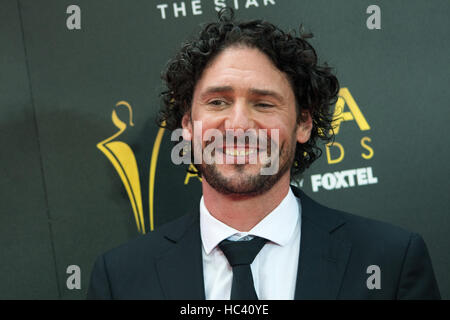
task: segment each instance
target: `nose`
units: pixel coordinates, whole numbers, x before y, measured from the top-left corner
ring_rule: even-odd
[[[225,121],[225,129],[230,129],[234,130],[239,129],[246,130],[254,127],[254,122],[252,116],[252,110],[248,107],[244,101],[237,100],[234,104],[230,111],[229,115]]]

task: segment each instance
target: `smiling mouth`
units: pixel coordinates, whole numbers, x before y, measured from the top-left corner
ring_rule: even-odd
[[[258,152],[258,150],[256,149],[246,149],[232,148],[228,148],[223,150],[224,151],[223,153],[229,156],[245,156],[252,155]]]
[[[248,159],[252,158],[250,157],[255,157],[262,152],[266,151],[265,147],[263,149],[259,147],[246,145],[247,146],[224,146],[216,150],[220,152],[220,153],[227,157],[240,158],[244,157]]]

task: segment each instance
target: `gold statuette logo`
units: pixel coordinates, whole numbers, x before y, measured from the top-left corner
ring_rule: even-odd
[[[140,179],[139,178],[139,171],[135,155],[129,145],[122,141],[115,140],[127,129],[127,123],[121,121],[117,115],[116,110],[112,110],[112,122],[119,130],[112,136],[98,143],[97,148],[101,150],[113,165],[119,176],[125,188],[129,198],[138,230],[142,234],[146,234],[144,219]],[[149,183],[150,231],[154,230],[154,184],[157,160],[159,149],[163,135],[164,129],[160,128],[157,134],[153,149],[150,166]],[[115,107],[124,106],[129,110],[129,125],[133,127],[132,109],[131,105],[125,101],[119,101]]]

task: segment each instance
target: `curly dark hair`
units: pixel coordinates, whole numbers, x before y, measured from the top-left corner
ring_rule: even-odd
[[[278,69],[286,74],[289,80],[296,99],[296,111],[297,123],[303,122],[302,111],[310,111],[313,125],[310,138],[304,145],[297,142],[294,161],[291,171],[291,179],[301,173],[313,163],[323,153],[317,145],[317,140],[329,141],[333,139],[334,133],[332,125],[333,115],[331,106],[336,102],[339,90],[339,84],[337,78],[331,73],[331,69],[325,62],[323,66],[318,65],[318,58],[315,50],[306,39],[314,37],[311,33],[304,33],[301,25],[298,37],[295,31],[285,32],[271,23],[261,20],[254,20],[242,22],[234,21],[234,11],[230,8],[223,8],[218,15],[218,21],[204,24],[200,32],[195,38],[185,42],[174,58],[170,60],[162,74],[162,78],[166,85],[167,89],[161,93],[162,105],[157,121],[159,126],[172,130],[182,127],[181,123],[183,115],[190,110],[195,86],[210,61],[225,49],[237,45],[243,45],[252,48],[257,48],[267,55]]]

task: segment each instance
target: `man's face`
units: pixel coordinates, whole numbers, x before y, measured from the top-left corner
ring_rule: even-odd
[[[194,90],[191,112],[183,116],[184,139],[191,140],[196,135],[202,137],[207,129],[217,129],[223,134],[223,147],[216,149],[214,157],[222,157],[223,164],[214,163],[210,164],[203,163],[199,165],[202,173],[202,178],[217,191],[226,194],[253,195],[265,193],[281,179],[289,176],[294,157],[296,142],[304,143],[309,139],[311,128],[311,119],[299,125],[295,122],[297,118],[295,97],[287,76],[275,67],[267,56],[258,49],[245,47],[229,47],[219,54],[204,71]],[[244,132],[251,130],[257,133],[266,128],[268,140],[267,146],[261,145],[262,141],[258,140],[258,147],[240,143],[231,145],[225,138],[227,133],[234,133],[239,129]],[[271,175],[261,175],[261,169],[270,165],[258,156],[264,151],[270,153],[276,152],[279,157],[278,170]],[[274,136],[274,129],[278,131],[278,142],[275,149],[270,147]],[[248,153],[257,155],[257,163],[249,163]],[[195,131],[194,121],[200,121],[202,125],[201,133]],[[202,150],[208,145],[209,141],[201,141]],[[229,162],[235,158],[234,164]]]

